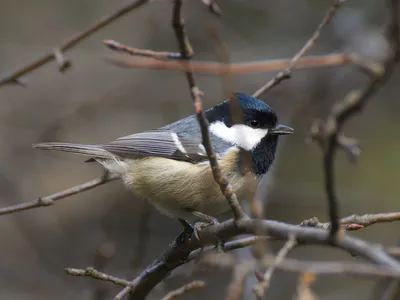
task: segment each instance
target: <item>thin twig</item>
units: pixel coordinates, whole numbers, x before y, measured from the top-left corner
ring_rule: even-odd
[[[330,229],[330,239],[333,239],[340,228],[338,208],[338,203],[335,190],[334,162],[337,146],[337,142],[339,134],[346,121],[355,114],[360,112],[364,107],[373,94],[377,91],[384,81],[388,79],[392,73],[394,68],[400,57],[400,48],[398,16],[398,1],[389,1],[388,5],[390,12],[390,19],[387,28],[386,36],[391,48],[383,64],[384,72],[376,73],[367,85],[363,90],[350,92],[343,100],[335,105],[323,126],[320,126],[321,130],[320,134],[323,141],[324,165],[325,189],[327,196],[329,211],[329,216],[331,224]]]
[[[104,184],[120,177],[114,174],[107,173],[104,175],[84,183],[56,193],[47,196],[41,197],[37,199],[30,202],[22,203],[6,207],[0,209],[0,215],[10,214],[16,212],[27,210],[39,207],[43,207],[52,205],[55,201],[66,198],[66,197],[80,193]]]
[[[73,36],[61,45],[56,47],[56,50],[49,53],[21,68],[11,74],[0,79],[0,86],[5,84],[14,83],[21,83],[20,78],[21,77],[54,60],[57,59],[60,71],[64,71],[70,63],[63,57],[62,53],[72,48],[93,34],[129,12],[139,7],[143,4],[147,2],[147,0],[133,0],[118,9],[113,13],[104,17],[99,21],[82,32]]]
[[[247,261],[238,262],[240,263],[236,264],[233,270],[233,274],[231,282],[229,285],[226,300],[237,300],[241,299],[243,292],[244,285],[246,281],[246,279],[252,269],[254,269],[254,261],[250,260],[245,260]]]
[[[277,268],[279,266],[289,253],[289,252],[295,248],[297,244],[295,236],[291,236],[289,239],[278,253],[274,260],[273,264],[269,267],[262,277],[260,283],[257,284],[253,286],[253,289],[258,299],[262,299],[265,295],[265,293],[268,288],[270,284],[270,281],[274,272]]]
[[[299,279],[298,284],[296,290],[296,300],[315,300],[319,299],[317,297],[311,289],[310,287],[313,282],[315,281],[316,277],[314,273],[309,271],[307,272],[303,272],[299,275]]]
[[[388,213],[371,214],[359,215],[353,215],[340,219],[339,222],[342,227],[343,228],[350,231],[353,230],[358,230],[377,223],[384,223],[389,222],[400,221],[400,212],[392,212]],[[300,223],[301,226],[308,226],[325,229],[330,229],[332,223],[328,222],[323,223],[319,221],[316,217],[313,217]]]
[[[168,293],[167,295],[162,298],[162,300],[171,300],[193,290],[200,289],[205,287],[205,283],[206,282],[197,280],[195,281],[194,281],[184,285],[181,287]]]
[[[253,95],[255,97],[259,97],[267,91],[278,84],[285,79],[290,78],[292,71],[294,67],[298,68],[300,64],[301,58],[313,47],[315,42],[318,38],[323,28],[331,21],[339,7],[346,1],[344,0],[334,0],[333,4],[326,13],[323,19],[315,31],[305,44],[295,55],[291,60],[288,67],[284,70],[280,72],[271,80],[256,91]]]
[[[74,276],[78,276],[91,277],[91,278],[100,280],[104,281],[108,281],[120,286],[127,286],[131,283],[129,281],[110,275],[104,273],[96,270],[96,269],[89,267],[85,269],[66,268],[65,271],[68,275]]]
[[[182,55],[181,53],[173,52],[162,52],[145,49],[140,49],[132,47],[127,46],[119,42],[112,40],[104,40],[103,42],[106,46],[112,50],[119,52],[126,53],[130,55],[137,56],[151,57],[151,58],[163,60],[174,59],[182,59]]]
[[[155,264],[154,264],[146,269],[145,271],[140,274],[132,281],[128,282],[128,285],[115,296],[113,300],[120,300],[122,299],[138,286],[144,279],[148,274],[152,274],[158,272],[164,266],[162,262]]]
[[[206,150],[207,155],[209,159],[214,178],[220,188],[222,193],[229,203],[233,212],[235,220],[239,220],[246,217],[246,216],[239,203],[231,185],[223,175],[221,170],[215,153],[212,145],[208,125],[209,125],[202,106],[202,93],[197,86],[193,72],[190,70],[185,72],[195,109],[196,114],[201,130],[203,144]],[[185,30],[183,17],[181,15],[182,0],[175,0],[174,3],[172,23],[183,59],[189,60],[193,54],[193,50],[191,46]]]
[[[235,95],[235,87],[233,74],[231,73],[230,62],[230,57],[229,52],[225,44],[219,34],[217,30],[213,25],[208,26],[208,31],[213,40],[215,44],[215,50],[217,59],[225,66],[226,73],[221,73],[221,81],[225,99],[229,99],[229,103],[230,115],[232,119],[232,124],[243,124],[243,113],[240,107],[238,100]],[[245,172],[246,170],[251,171],[248,175],[252,173],[251,153],[246,151],[239,151],[240,158],[242,171]]]
[[[221,75],[229,71],[233,74],[242,74],[260,72],[278,71],[288,67],[292,59],[293,58],[283,59],[279,59],[256,61],[236,63],[232,63],[228,66],[222,63],[209,61],[197,61],[191,60],[190,62],[171,60],[162,60],[151,58],[141,57],[137,57],[125,54],[115,54],[107,57],[108,61],[117,66],[125,68],[154,69],[180,71],[200,73]],[[341,65],[347,64],[353,62],[349,59],[348,54],[342,53],[309,56],[301,58],[296,65],[296,68],[304,68],[325,67]]]

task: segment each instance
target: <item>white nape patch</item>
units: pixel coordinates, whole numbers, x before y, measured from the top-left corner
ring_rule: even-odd
[[[124,175],[125,174],[129,171],[129,164],[121,160],[114,156],[113,156],[109,158],[111,159],[96,159],[97,162],[101,164],[105,168],[112,173],[120,175]]]
[[[226,141],[234,144],[246,150],[251,150],[255,148],[268,133],[268,129],[254,128],[241,124],[234,125],[228,128],[222,121],[216,121],[218,122],[211,123],[209,127],[211,133]]]
[[[171,133],[171,136],[176,146],[182,153],[186,154],[187,152],[185,148],[183,146],[179,139],[179,138],[176,133]]]

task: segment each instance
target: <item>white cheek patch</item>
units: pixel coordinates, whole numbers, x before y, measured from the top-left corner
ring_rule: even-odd
[[[212,133],[222,139],[226,141],[234,144],[246,150],[251,150],[255,148],[268,133],[268,129],[254,128],[241,124],[234,125],[228,128],[222,121],[218,121],[211,124],[209,128]]]

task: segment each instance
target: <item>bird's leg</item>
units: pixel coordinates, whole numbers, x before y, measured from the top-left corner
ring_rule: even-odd
[[[183,227],[184,231],[188,233],[192,234],[194,230],[194,226],[189,223],[189,222],[184,219],[180,218],[178,218],[178,220]]]
[[[189,211],[196,217],[201,220],[200,222],[196,222],[193,228],[193,233],[197,240],[200,240],[199,236],[199,232],[204,228],[208,226],[215,225],[219,224],[219,222],[216,218],[198,211],[192,210],[187,210]],[[218,241],[216,245],[216,248],[221,251],[225,242],[222,240],[218,239]]]
[[[182,233],[181,233],[179,238],[177,238],[177,242],[178,241],[182,244],[184,244],[185,240],[190,239],[194,233],[195,230],[193,225],[191,225],[188,221],[184,220],[186,219],[178,218],[179,223],[182,225],[183,229]]]

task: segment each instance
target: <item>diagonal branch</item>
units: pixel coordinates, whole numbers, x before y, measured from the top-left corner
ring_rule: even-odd
[[[255,97],[259,97],[267,91],[278,84],[282,81],[286,79],[290,78],[292,70],[297,65],[300,60],[306,53],[309,50],[313,47],[315,42],[319,37],[322,30],[327,24],[329,24],[338,9],[346,0],[334,0],[333,4],[328,10],[325,15],[323,19],[315,31],[306,43],[295,55],[290,62],[288,67],[284,70],[280,72],[271,80],[263,86],[256,91],[253,95]]]
[[[201,101],[202,93],[196,85],[195,78],[193,72],[190,70],[185,72],[195,109],[196,115],[200,126],[204,146],[209,159],[214,178],[216,182],[219,186],[223,195],[224,195],[232,209],[235,219],[238,220],[246,217],[229,182],[223,175],[213,148],[208,127],[208,121],[205,116]],[[175,0],[174,4],[172,24],[175,31],[175,33],[183,59],[189,60],[193,54],[193,50],[191,46],[185,30],[183,17],[181,15],[182,0]]]
[[[263,299],[264,296],[266,291],[269,287],[272,276],[275,271],[279,266],[285,259],[289,253],[290,252],[298,245],[294,236],[290,236],[288,240],[278,253],[276,257],[271,265],[264,274],[258,284],[253,286],[253,290],[254,290],[258,299]]]
[[[196,280],[186,284],[179,288],[170,292],[165,296],[161,299],[164,300],[171,300],[186,293],[194,290],[203,288],[205,287],[205,283],[204,281]]]
[[[38,59],[7,76],[0,79],[0,86],[6,84],[15,83],[22,84],[21,77],[31,72],[56,59],[60,69],[60,71],[64,71],[71,63],[63,57],[62,53],[72,48],[93,34],[129,12],[139,7],[149,0],[132,0],[111,14],[102,18],[102,19],[79,34],[75,35],[59,46],[55,48],[55,50],[46,54]]]
[[[99,177],[87,182],[78,185],[56,193],[46,196],[37,198],[37,199],[32,201],[18,204],[11,206],[0,208],[0,215],[10,214],[16,212],[22,211],[39,207],[49,206],[55,203],[54,202],[65,198],[88,190],[104,184],[120,177],[116,175],[106,172],[103,176]]]
[[[129,285],[129,281],[97,271],[93,268],[89,267],[85,269],[82,269],[66,268],[65,271],[68,275],[74,276],[89,277],[100,280],[104,281],[108,281],[117,285],[121,286],[125,286]]]

